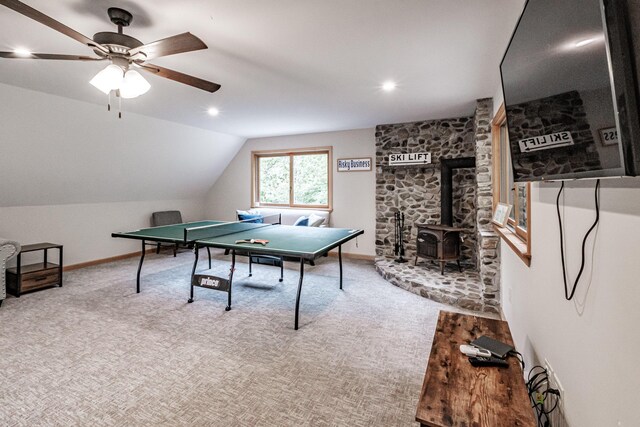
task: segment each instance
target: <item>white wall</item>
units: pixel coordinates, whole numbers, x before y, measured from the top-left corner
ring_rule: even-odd
[[[243,144],[244,138],[217,133],[143,116],[124,113],[122,120],[100,106],[0,84],[0,220],[0,236],[15,239],[25,244],[48,240],[64,244],[67,265],[113,256],[138,250],[138,244],[110,237],[111,232],[149,226],[149,216],[153,211],[175,209],[181,210],[186,220],[195,220],[204,218],[204,198],[211,186]]]
[[[343,251],[347,253],[375,256],[374,238],[375,230],[375,165],[370,172],[336,172],[337,158],[360,157],[372,157],[375,163],[375,129],[357,130],[278,137],[251,139],[247,141],[209,193],[206,204],[206,210],[211,218],[230,220],[235,219],[235,209],[249,208],[251,201],[251,151],[290,148],[298,148],[322,146],[333,146],[333,211],[331,215],[332,227],[359,228],[365,230],[365,234],[358,238],[358,248],[353,240],[344,246]]]
[[[244,138],[213,132],[125,112],[121,120],[114,112],[108,113],[105,107],[0,84],[0,206],[54,205],[59,204],[123,201],[187,199],[202,197],[244,143]]]
[[[23,244],[42,242],[51,242],[64,245],[64,262],[66,266],[93,260],[102,259],[123,254],[140,251],[140,241],[111,238],[111,232],[128,231],[150,226],[150,213],[155,211],[168,210],[180,210],[185,221],[192,221],[204,218],[203,203],[199,200],[171,200],[82,204],[10,207],[0,207],[0,237],[19,241]]]
[[[640,323],[640,262],[638,247],[640,240],[640,179],[608,179],[602,181],[600,225],[586,246],[587,264],[573,302],[565,301],[560,256],[558,224],[555,203],[559,183],[533,183],[531,198],[531,221],[532,263],[529,269],[506,244],[501,244],[501,264],[502,308],[519,350],[524,352],[529,366],[534,362],[549,361],[565,390],[564,401],[568,424],[575,427],[626,426],[640,426],[639,400],[640,370],[635,368],[640,348],[640,340],[637,330]],[[574,281],[580,265],[582,237],[595,219],[593,188],[596,180],[566,182],[564,204],[565,240],[569,281]],[[501,104],[502,94],[498,91],[494,100],[495,110]]]

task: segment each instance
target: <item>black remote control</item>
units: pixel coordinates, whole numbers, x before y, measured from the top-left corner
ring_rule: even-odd
[[[472,366],[477,367],[485,366],[508,367],[509,365],[506,360],[494,357],[469,357],[469,360]]]

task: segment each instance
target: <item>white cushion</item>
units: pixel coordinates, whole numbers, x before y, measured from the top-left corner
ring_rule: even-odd
[[[325,218],[314,213],[313,213],[309,215],[309,221],[308,226],[313,227],[318,227],[324,223],[325,222]]]
[[[276,214],[281,214],[281,223],[284,225],[293,225],[300,216],[310,216],[312,213],[322,217],[325,219],[324,226],[328,226],[330,223],[330,213],[327,211],[308,209],[300,209],[282,208],[272,207],[266,208],[260,207],[249,210],[248,212],[256,214],[260,214],[266,217]]]

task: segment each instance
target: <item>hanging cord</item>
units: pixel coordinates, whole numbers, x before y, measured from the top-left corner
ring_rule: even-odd
[[[599,222],[599,195],[600,179],[596,180],[595,193],[595,199],[596,219],[585,235],[582,242],[581,266],[574,282],[570,294],[568,289],[566,267],[564,249],[564,241],[562,219],[560,211],[560,197],[564,189],[564,180],[562,183],[556,199],[556,203],[559,227],[560,231],[560,238],[561,258],[562,264],[565,299],[568,301],[572,300],[576,292],[577,286],[585,266],[585,249],[587,240],[590,234]]]

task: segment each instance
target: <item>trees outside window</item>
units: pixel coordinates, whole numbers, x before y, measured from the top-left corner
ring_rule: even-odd
[[[331,147],[324,147],[305,150],[301,149],[297,150],[253,152],[253,206],[279,206],[292,207],[331,208]]]

